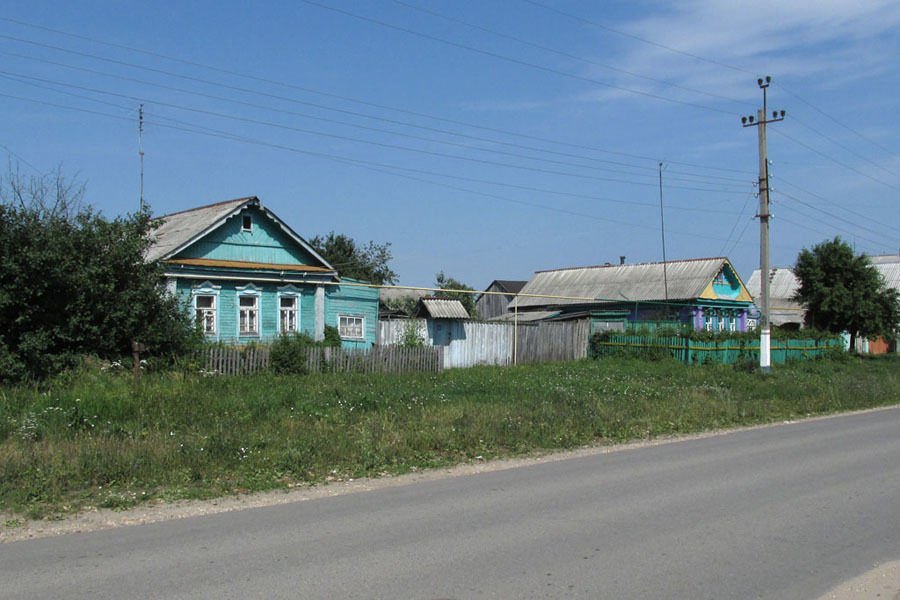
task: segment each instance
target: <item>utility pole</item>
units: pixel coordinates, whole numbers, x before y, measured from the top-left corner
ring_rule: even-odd
[[[140,212],[143,212],[144,208],[143,183],[144,175],[144,154],[142,148],[143,115],[143,104],[141,104],[139,108],[139,144],[140,166]]]
[[[767,120],[767,90],[772,78],[766,75],[765,79],[758,79],[758,84],[763,92],[763,108],[759,110],[756,119],[752,115],[741,118],[744,127],[756,126],[758,130],[759,150],[759,193],[760,207],[758,216],[760,220],[760,322],[760,367],[763,372],[768,372],[771,367],[771,335],[769,315],[770,304],[769,291],[770,264],[769,259],[769,183],[766,132],[766,124],[784,120],[785,110],[772,112],[772,118]]]

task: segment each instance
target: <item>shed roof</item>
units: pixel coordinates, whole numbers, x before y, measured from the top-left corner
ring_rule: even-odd
[[[510,305],[510,311],[517,303],[519,309],[552,305],[582,304],[586,302],[665,301],[667,288],[668,301],[690,300],[702,297],[718,273],[727,265],[739,280],[738,276],[726,258],[718,257],[653,263],[595,266],[552,270],[536,272],[523,288],[521,294],[544,295],[548,297],[533,297],[519,296]],[[553,298],[552,296],[570,297],[566,298]]]
[[[770,302],[769,317],[772,325],[784,325],[790,323],[802,324],[805,310],[802,304],[792,298],[799,287],[799,281],[791,268],[775,267],[770,270],[770,277],[769,292]],[[752,274],[747,283],[747,289],[757,302],[761,293],[760,270],[756,269]]]
[[[769,287],[769,293],[770,299],[781,299],[790,300],[796,292],[799,287],[799,281],[791,268],[781,267],[774,267],[770,270]],[[747,288],[751,295],[757,300],[761,292],[760,269],[755,269],[747,283]]]
[[[900,255],[896,254],[890,254],[886,255],[877,255],[869,257],[872,263],[879,271],[882,275],[887,286],[900,291]]]
[[[422,317],[434,319],[470,319],[469,314],[459,300],[443,298],[424,297],[420,299],[413,316],[420,318]]]
[[[528,281],[512,280],[496,280],[488,286],[488,290],[495,284],[499,287],[501,291],[513,294],[520,292],[527,282]]]

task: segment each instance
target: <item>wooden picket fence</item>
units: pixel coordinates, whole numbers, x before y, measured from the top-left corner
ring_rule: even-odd
[[[198,356],[198,362],[204,365],[205,372],[209,374],[234,375],[245,375],[267,370],[269,365],[269,347],[255,347],[241,348],[222,346],[213,346],[207,349],[201,350]]]
[[[333,372],[378,373],[432,372],[441,372],[444,367],[443,361],[444,357],[443,349],[434,347],[406,348],[398,346],[375,346],[369,349],[308,348],[306,358],[307,369],[310,373]],[[221,375],[246,375],[266,371],[269,367],[269,347],[238,348],[234,347],[218,346],[201,351],[198,360],[204,367],[206,373]]]

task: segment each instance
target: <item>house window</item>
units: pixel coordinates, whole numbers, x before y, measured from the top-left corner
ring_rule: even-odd
[[[732,333],[737,331],[737,317],[732,317],[729,321],[729,329]]]
[[[342,338],[346,338],[363,339],[365,330],[364,321],[364,317],[358,316],[339,315],[339,333]]]
[[[723,333],[726,329],[726,322],[728,321],[728,317],[724,316],[720,316],[718,320],[718,330]]]
[[[719,272],[716,276],[714,280],[714,283],[719,284],[727,284],[729,283],[725,275],[724,268],[723,270]]]
[[[239,335],[259,335],[258,320],[258,304],[259,300],[258,296],[242,295],[239,298]]]
[[[244,215],[242,218],[242,231],[248,232],[252,231],[252,216],[248,215]]]
[[[195,317],[205,335],[216,335],[216,295],[195,295]]]
[[[280,331],[283,333],[296,333],[298,330],[298,298],[295,296],[283,296],[279,298],[279,315]]]

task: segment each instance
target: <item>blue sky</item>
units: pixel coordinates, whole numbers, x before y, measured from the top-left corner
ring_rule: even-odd
[[[481,290],[494,279],[527,279],[536,270],[619,262],[662,260],[658,163],[663,162],[663,196],[667,260],[728,255],[746,281],[759,261],[756,128],[741,128],[740,116],[754,114],[763,102],[757,76],[772,75],[767,107],[787,110],[787,119],[767,127],[772,180],[772,265],[792,265],[799,250],[838,234],[866,254],[900,253],[900,121],[897,117],[900,71],[900,4],[893,0],[765,1],[752,4],[727,0],[597,2],[574,0],[368,0],[298,0],[287,2],[9,2],[0,14],[0,153],[25,175],[57,169],[87,184],[87,201],[109,217],[137,210],[139,198],[138,106],[144,104],[144,197],[157,215],[253,194],[307,238],[333,230],[364,242],[392,243],[394,269],[404,285],[431,285],[438,270]]]

